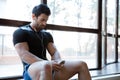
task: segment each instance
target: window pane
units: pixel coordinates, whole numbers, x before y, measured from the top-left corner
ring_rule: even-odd
[[[52,33],[54,40],[54,42],[57,48],[61,55],[62,59],[69,60],[82,60],[86,62],[87,62],[87,63],[90,69],[91,68],[96,68],[97,66],[97,55],[96,57],[97,53],[97,36],[96,34],[84,33],[71,32],[59,31],[49,31]],[[94,64],[91,64],[92,63]]]
[[[118,33],[120,36],[120,11],[119,11],[118,20]],[[120,9],[120,4],[120,0],[119,3],[119,8]]]
[[[33,6],[40,3],[40,0],[0,0],[0,12],[1,10],[0,14],[0,18],[14,19],[17,20],[30,21],[31,19],[31,13]]]
[[[118,59],[120,63],[120,38],[118,38]]]
[[[116,24],[116,17],[115,19],[116,13],[116,0],[107,0],[107,33],[115,34]],[[113,37],[107,37],[107,63],[110,63],[115,61],[115,38]],[[112,4],[112,8],[111,6]]]
[[[0,57],[3,53],[3,48],[2,50],[3,40],[3,36],[4,35],[0,34]]]
[[[115,23],[116,19],[115,21],[116,9],[116,5],[115,7],[116,0],[108,0],[107,3],[107,33],[110,33],[115,34]],[[112,6],[111,7],[111,5],[112,5]]]
[[[97,28],[97,6],[98,0],[48,0],[48,5],[51,9],[52,14],[51,15],[49,20],[48,23],[53,24],[65,25],[72,26],[88,28]]]
[[[3,60],[0,61],[0,63],[2,63],[6,62],[10,64],[11,62],[11,64],[15,63],[16,64],[21,63],[20,59],[18,55],[15,50],[14,45],[13,47],[12,36],[13,32],[16,28],[9,27],[5,26],[0,26],[0,48],[1,46],[0,50],[1,48],[0,52],[0,56]],[[10,60],[7,60],[8,59]]]
[[[115,60],[115,39],[110,37],[108,37],[107,40],[107,63],[114,62]]]

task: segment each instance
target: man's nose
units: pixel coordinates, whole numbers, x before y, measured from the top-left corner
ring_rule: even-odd
[[[43,22],[43,25],[46,26],[47,22]]]

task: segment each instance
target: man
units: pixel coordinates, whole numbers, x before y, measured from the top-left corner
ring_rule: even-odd
[[[16,50],[20,57],[22,61],[24,66],[24,70],[23,74],[24,80],[67,80],[69,79],[76,74],[78,74],[78,80],[91,80],[90,74],[86,63],[81,61],[67,61],[61,60],[61,59],[60,55],[55,46],[54,43],[52,36],[52,35],[44,30],[42,30],[46,27],[47,21],[51,13],[50,10],[47,5],[43,4],[41,4],[36,6],[35,6],[32,11],[32,21],[30,24],[22,26],[14,32],[13,37],[13,42]],[[47,60],[46,55],[46,51],[47,49],[51,57],[51,61]]]

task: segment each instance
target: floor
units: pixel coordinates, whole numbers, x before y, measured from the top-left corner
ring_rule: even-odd
[[[120,74],[120,62],[118,63],[108,64],[108,65],[104,67],[100,70],[96,70],[90,71],[90,72],[92,76],[92,77],[103,76],[115,74]]]
[[[92,80],[120,80],[120,74],[116,74],[114,75],[115,74],[111,75],[103,76],[92,78]]]

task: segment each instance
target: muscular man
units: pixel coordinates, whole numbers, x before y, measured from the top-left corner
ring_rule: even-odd
[[[40,4],[40,5],[35,6],[32,11],[32,20],[30,24],[22,26],[15,31],[13,35],[13,42],[16,50],[20,57],[22,61],[24,66],[24,70],[23,74],[24,80],[67,80],[69,79],[76,74],[78,74],[78,80],[91,80],[91,77],[86,63],[82,61],[65,61],[61,60],[60,54],[54,44],[53,38],[51,34],[43,29],[46,27],[47,21],[51,13],[49,8],[48,6],[44,4]],[[51,57],[51,60],[48,60],[46,56],[46,51],[47,49]],[[59,63],[62,61],[63,61],[63,63]]]

